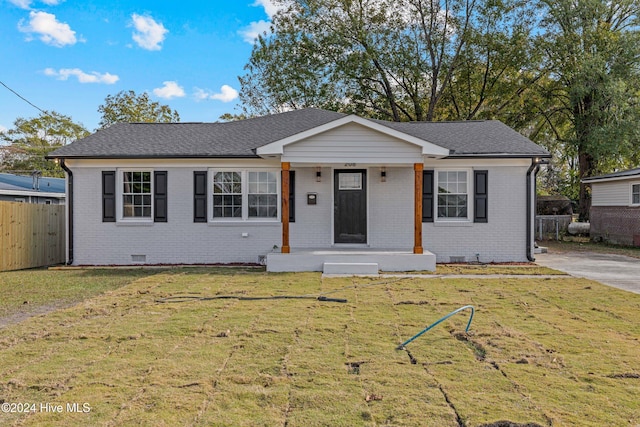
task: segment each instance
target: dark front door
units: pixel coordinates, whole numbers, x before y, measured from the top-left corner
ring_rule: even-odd
[[[334,243],[367,243],[367,207],[366,184],[366,170],[334,170]]]

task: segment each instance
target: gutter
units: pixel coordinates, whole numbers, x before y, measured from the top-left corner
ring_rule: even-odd
[[[535,200],[536,192],[536,177],[542,162],[540,158],[533,158],[530,166],[527,171],[526,178],[526,253],[527,259],[531,262],[535,261],[532,251],[532,224],[533,220],[532,209],[532,201]],[[532,183],[531,176],[533,173],[533,186]]]
[[[73,191],[73,173],[66,165],[64,158],[60,160],[60,165],[63,170],[67,173],[68,197],[66,203],[68,208],[67,215],[68,224],[67,228],[68,240],[68,258],[67,265],[71,265],[73,262],[74,253],[73,236]]]

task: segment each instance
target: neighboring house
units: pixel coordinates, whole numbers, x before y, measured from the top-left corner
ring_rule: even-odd
[[[65,192],[65,178],[58,178],[42,177],[36,173],[29,176],[17,175],[6,173],[0,173],[0,201],[8,201],[41,204],[64,204],[66,195]]]
[[[640,168],[639,168],[584,179],[583,182],[591,185],[590,234],[591,238],[617,244],[640,246]]]
[[[82,265],[255,263],[266,261],[268,271],[299,271],[414,270],[435,269],[435,262],[467,261],[500,262],[533,260],[533,223],[535,204],[535,177],[540,161],[550,153],[498,121],[394,123],[315,109],[305,109],[229,123],[119,123],[57,150],[48,157],[59,159],[68,176],[69,263]]]

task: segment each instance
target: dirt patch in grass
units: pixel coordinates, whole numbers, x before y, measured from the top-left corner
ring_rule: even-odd
[[[186,271],[167,271],[143,277],[65,309],[0,329],[0,398],[6,402],[88,403],[90,412],[52,412],[0,413],[1,425],[218,425],[312,426],[331,425],[370,426],[376,425],[476,427],[480,426],[633,425],[640,423],[637,371],[640,297],[582,279],[448,279],[444,278],[391,280],[356,278],[323,279],[316,273],[277,274],[228,270],[201,269]],[[242,295],[251,297],[326,294],[348,300],[346,304],[305,299],[254,300],[222,299],[163,304],[156,301],[176,295]],[[396,350],[396,346],[453,310],[469,304],[477,309],[468,335],[464,333],[467,316],[451,317],[407,346],[407,352]]]

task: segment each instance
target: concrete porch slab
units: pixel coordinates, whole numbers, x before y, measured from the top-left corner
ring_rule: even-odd
[[[338,248],[334,249],[292,249],[290,254],[276,253],[269,253],[266,258],[267,272],[285,272],[324,271],[324,263],[351,264],[377,264],[380,271],[386,272],[435,271],[436,265],[436,257],[433,253],[426,251],[422,254],[413,254],[410,250],[358,249],[347,249]]]

